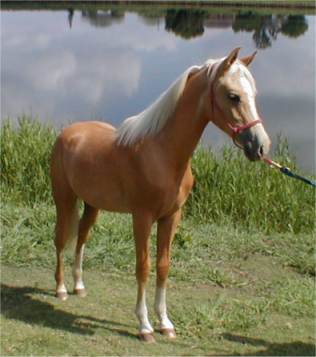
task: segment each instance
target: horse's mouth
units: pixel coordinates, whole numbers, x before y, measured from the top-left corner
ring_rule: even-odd
[[[250,143],[247,143],[247,144],[243,146],[243,149],[244,153],[248,160],[253,161],[258,161],[262,159],[264,155],[264,153],[263,146],[257,146],[257,144],[254,148],[254,145]]]

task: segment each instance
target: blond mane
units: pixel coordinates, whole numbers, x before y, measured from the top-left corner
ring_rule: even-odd
[[[192,66],[185,71],[166,91],[161,94],[159,98],[146,109],[137,115],[126,118],[117,130],[117,135],[116,140],[118,144],[127,146],[133,144],[140,139],[146,136],[153,136],[159,133],[175,110],[178,101],[183,92],[185,85],[190,74],[200,69],[202,66]]]
[[[193,66],[189,68],[175,81],[171,85],[167,90],[160,95],[158,99],[142,112],[137,115],[129,117],[123,121],[116,133],[116,140],[117,144],[125,146],[132,145],[139,140],[147,136],[154,136],[159,133],[173,113],[177,105],[177,103],[183,92],[189,75],[205,66],[207,67],[207,74],[211,81],[214,80],[217,71],[224,58],[218,59],[210,59],[202,66]],[[243,76],[249,81],[254,92],[256,91],[254,79],[248,70],[240,61],[236,61],[236,63],[232,66],[231,71],[242,71]]]

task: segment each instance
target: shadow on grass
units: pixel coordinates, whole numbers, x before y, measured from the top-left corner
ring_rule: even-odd
[[[93,335],[96,328],[102,328],[119,335],[135,339],[137,336],[131,333],[126,330],[129,326],[113,321],[102,319],[98,319],[90,316],[74,314],[57,308],[48,302],[37,299],[34,295],[39,294],[44,298],[48,296],[53,296],[53,294],[44,290],[34,287],[20,287],[1,284],[1,314],[8,319],[18,320],[33,325],[34,324],[51,328],[58,329],[73,333],[84,335]]]
[[[265,349],[251,353],[251,355],[256,356],[315,356],[315,345],[301,342],[299,341],[288,343],[272,343],[265,340],[226,333],[222,334],[223,339],[242,344],[247,344],[255,346],[263,346]]]

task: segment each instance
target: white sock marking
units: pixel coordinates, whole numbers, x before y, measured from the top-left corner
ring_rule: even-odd
[[[155,310],[158,317],[160,321],[160,329],[174,329],[174,327],[172,323],[169,319],[167,315],[166,296],[166,288],[161,288],[157,287],[156,289],[155,300]]]
[[[73,268],[73,275],[75,286],[75,290],[81,290],[85,289],[85,287],[82,278],[82,265],[84,249],[85,245],[82,245],[82,247],[80,253],[77,255],[75,255],[75,260]]]
[[[67,290],[65,285],[63,284],[61,284],[61,285],[57,287],[56,291],[58,292],[56,293],[67,293]]]
[[[139,327],[139,333],[144,334],[148,333],[152,333],[154,331],[148,319],[148,312],[146,304],[146,300],[145,291],[142,296],[143,297],[140,297],[136,305],[136,309],[135,312],[140,324]]]

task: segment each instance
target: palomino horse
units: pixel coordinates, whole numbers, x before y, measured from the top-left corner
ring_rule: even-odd
[[[85,296],[85,289],[82,278],[82,266],[83,252],[90,228],[95,223],[99,210],[104,210],[132,214],[134,235],[136,250],[136,274],[138,286],[136,308],[135,312],[139,322],[139,336],[143,341],[154,342],[153,329],[148,318],[145,294],[145,287],[150,268],[149,239],[152,224],[157,221],[157,245],[155,310],[160,322],[159,331],[171,339],[175,337],[174,326],[168,317],[166,303],[166,288],[169,265],[171,243],[181,215],[181,208],[185,202],[192,188],[193,180],[191,169],[191,158],[206,125],[211,121],[230,136],[243,150],[248,159],[253,161],[263,158],[270,149],[270,141],[257,112],[255,102],[256,89],[254,80],[247,67],[256,54],[238,60],[239,47],[226,57],[218,60],[208,60],[203,66],[194,66],[185,71],[152,105],[138,115],[126,119],[118,129],[102,122],[90,122],[76,123],[64,129],[57,139],[52,154],[51,172],[53,192],[57,212],[56,235],[55,242],[57,253],[56,282],[56,296],[63,300],[67,298],[67,290],[64,283],[63,252],[66,244],[73,237],[77,237],[73,272],[75,293],[81,296]],[[79,222],[77,200],[84,201],[84,212]]]

